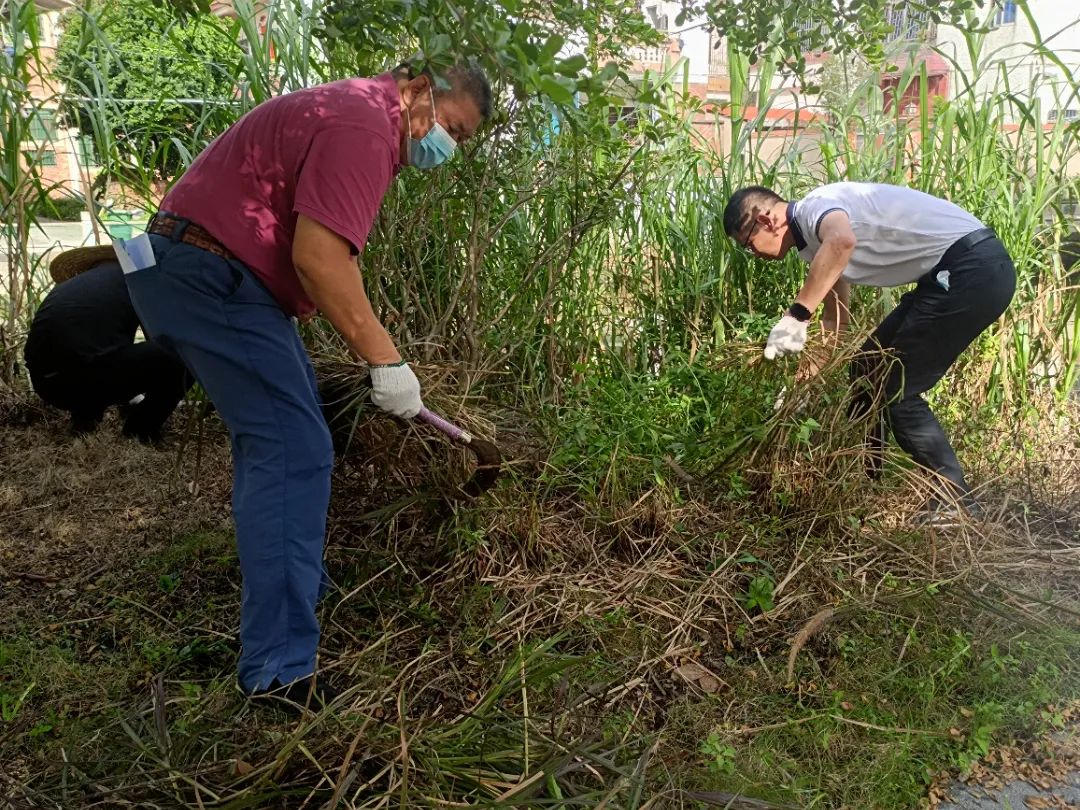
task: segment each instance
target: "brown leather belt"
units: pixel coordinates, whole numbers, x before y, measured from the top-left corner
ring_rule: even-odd
[[[182,228],[179,241],[207,251],[226,259],[236,259],[235,255],[203,228],[194,223],[165,215],[157,214],[148,225],[148,232],[164,236],[173,239],[178,227]]]

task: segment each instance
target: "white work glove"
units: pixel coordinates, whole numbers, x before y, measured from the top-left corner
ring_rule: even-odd
[[[764,353],[765,359],[769,360],[801,352],[807,341],[808,321],[801,321],[789,314],[785,314],[772,329],[768,337]]]
[[[372,384],[371,399],[372,403],[385,412],[404,419],[411,419],[417,415],[422,406],[420,394],[420,383],[408,364],[403,363],[399,365],[381,366],[374,366],[369,369]]]
[[[775,400],[773,406],[774,413],[780,411],[786,403],[790,392],[787,386],[782,387]],[[805,392],[796,394],[794,409],[794,413],[802,413],[805,409],[808,403]]]

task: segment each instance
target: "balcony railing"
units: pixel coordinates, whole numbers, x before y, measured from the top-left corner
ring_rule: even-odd
[[[908,41],[932,44],[936,43],[937,33],[937,26],[931,19],[928,12],[911,8],[905,4],[897,4],[886,9],[886,20],[892,29],[886,36],[886,42]]]
[[[937,26],[926,11],[913,8],[905,2],[897,2],[885,9],[885,18],[889,28],[885,36],[885,42],[914,42],[932,45],[937,43]],[[803,50],[809,52],[811,48],[810,34],[819,27],[819,23],[813,19],[798,20],[795,26],[801,37]]]
[[[627,49],[627,55],[632,61],[643,63],[663,63],[668,54],[668,50],[666,46],[660,46],[656,47],[632,47]]]
[[[727,48],[721,39],[715,34],[710,38],[709,69],[710,74],[722,73],[726,73],[728,68],[728,53]]]

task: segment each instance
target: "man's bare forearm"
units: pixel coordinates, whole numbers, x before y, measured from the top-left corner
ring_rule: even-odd
[[[853,246],[846,243],[826,242],[820,248],[812,263],[806,280],[795,301],[806,307],[810,312],[814,312],[838,282],[849,260]]]
[[[373,365],[393,364],[401,361],[401,356],[392,339],[376,317],[365,291],[361,275],[354,261],[350,260],[319,264],[311,261],[312,266],[305,267],[297,266],[297,274],[305,291],[316,306],[341,334],[350,348],[361,358]]]
[[[838,210],[826,214],[819,225],[821,245],[811,263],[806,280],[795,301],[812,313],[842,281],[841,276],[847,265],[856,246],[856,240],[846,213]],[[836,322],[839,327],[839,315]]]

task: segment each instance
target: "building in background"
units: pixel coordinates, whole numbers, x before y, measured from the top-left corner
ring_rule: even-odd
[[[38,164],[42,182],[52,198],[83,196],[97,174],[98,166],[91,138],[82,136],[77,128],[65,127],[58,111],[60,96],[64,89],[52,77],[61,28],[61,13],[75,5],[71,0],[35,0],[40,34],[39,61],[32,63],[29,87],[32,105],[23,112],[30,121],[26,131],[27,137],[19,147],[26,161]],[[9,59],[13,54],[13,43],[4,43],[5,55]]]
[[[1041,121],[1050,127],[1058,120],[1080,120],[1080,99],[1071,96],[1071,80],[1080,75],[1080,19],[1075,0],[1026,0],[1031,21],[1015,0],[996,0],[982,12],[986,25],[978,64],[972,65],[964,31],[947,25],[935,25],[926,12],[908,0],[896,0],[887,10],[886,46],[897,69],[881,73],[879,80],[887,112],[894,112],[902,119],[919,120],[923,98],[931,105],[966,91],[970,81],[977,95],[1004,89],[1037,101]],[[731,151],[730,75],[726,43],[699,18],[674,26],[682,4],[665,0],[643,0],[641,8],[646,19],[667,38],[660,47],[631,49],[631,79],[640,79],[646,70],[656,72],[675,67],[673,84],[703,102],[693,122],[705,141],[721,155]],[[820,97],[805,91],[802,80],[778,73],[770,78],[769,107],[760,117],[766,130],[757,136],[774,144],[761,157],[797,145],[806,152],[814,150],[816,125],[827,113]],[[825,52],[806,52],[809,83],[826,76],[822,69],[831,57]],[[1043,56],[1033,44],[1041,40],[1062,64]],[[750,90],[757,91],[762,74],[751,67]],[[750,106],[742,112],[745,120],[757,120],[759,110]],[[1076,173],[1080,175],[1080,155],[1076,156]],[[815,23],[809,19],[803,25],[809,31]],[[621,114],[632,114],[632,108],[625,107]]]
[[[927,103],[933,104],[936,99],[948,98],[950,90],[950,65],[938,51],[938,27],[930,18],[928,13],[905,2],[896,2],[885,11],[890,28],[886,36],[885,48],[896,53],[892,60],[901,68],[910,68],[915,74],[914,79],[901,89],[902,71],[898,70],[885,73],[881,79],[880,86],[884,95],[886,112],[898,111],[901,117],[916,118],[921,114],[924,77]]]
[[[975,92],[982,96],[996,89],[1006,88],[1020,96],[1038,100],[1040,115],[1044,123],[1052,123],[1059,119],[1076,120],[1080,117],[1080,99],[1069,97],[1068,83],[1080,75],[1080,11],[1076,0],[1027,0],[1026,7],[1032,19],[1012,0],[998,0],[987,13],[987,27],[978,64],[972,65],[963,31],[942,25],[937,38],[937,46],[955,61],[953,87],[961,76],[973,77]],[[1057,64],[1038,53],[1032,44],[1041,40],[1063,64]]]
[[[729,155],[733,147],[733,111],[731,103],[731,74],[726,40],[708,27],[705,18],[688,19],[681,27],[673,24],[681,9],[681,3],[667,0],[644,0],[641,9],[647,21],[667,38],[660,47],[630,49],[631,66],[628,72],[631,80],[641,80],[646,71],[657,72],[673,69],[673,85],[701,103],[687,106],[693,110],[691,123],[701,137],[703,145],[721,155]],[[750,104],[737,113],[746,122],[761,120],[765,126],[751,134],[751,149],[767,161],[795,146],[812,165],[819,158],[818,141],[815,125],[822,120],[816,96],[808,95],[793,77],[776,75],[768,78],[769,107],[762,112]],[[756,67],[750,67],[748,98],[754,98],[764,77]],[[633,108],[625,107],[621,114],[630,115]]]
[[[1080,73],[1080,19],[1075,0],[1028,0],[1026,5],[1031,22],[1015,0],[997,0],[981,12],[985,32],[975,35],[983,40],[976,64],[972,64],[965,32],[953,26],[933,24],[926,13],[905,0],[899,0],[887,11],[892,28],[887,41],[897,50],[892,60],[902,68],[926,69],[928,99],[950,98],[959,92],[966,92],[969,81],[978,96],[1006,89],[1023,98],[1037,98],[1040,103],[1040,115],[1043,123],[1053,123],[1059,116],[1072,121],[1080,116],[1080,101],[1067,99],[1067,79]],[[900,79],[900,70],[882,79],[882,88],[886,93],[887,109],[899,102],[901,115],[917,116],[923,88],[918,74],[897,101],[895,96]],[[1035,44],[1041,40],[1063,62],[1065,69],[1040,53]]]

